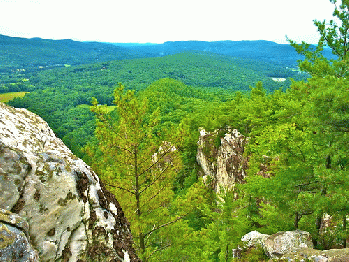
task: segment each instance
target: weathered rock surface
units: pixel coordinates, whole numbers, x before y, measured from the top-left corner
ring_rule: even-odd
[[[287,261],[306,261],[306,259],[316,262],[345,262],[349,261],[349,248],[341,249],[321,250],[317,250],[310,248],[299,248],[291,251],[283,255],[281,258]]]
[[[313,249],[313,245],[311,237],[309,233],[304,231],[297,230],[293,231],[289,231],[281,232],[271,235],[262,234],[257,231],[250,232],[242,237],[242,241],[246,250],[256,247],[261,247],[268,256],[272,259],[278,259],[291,262],[300,261],[329,262],[340,262],[349,261],[349,248],[345,249],[319,250]]]
[[[38,254],[34,248],[30,244],[28,233],[29,226],[27,222],[22,218],[16,214],[14,214],[9,211],[0,208],[0,261],[13,261],[24,262],[31,261],[29,262],[39,261]]]
[[[281,257],[288,252],[298,248],[313,248],[312,238],[309,233],[305,231],[295,230],[296,231],[291,231],[279,232],[275,234],[271,235],[265,239],[264,247],[266,252],[269,257],[273,258],[277,258]]]
[[[0,102],[0,208],[7,210],[17,215],[28,222],[28,230],[24,226],[23,231],[31,245],[38,253],[41,261],[139,261],[132,247],[132,238],[128,223],[118,203],[112,194],[106,190],[96,174],[80,159],[76,158],[68,148],[54,134],[45,121],[36,115],[24,109],[15,109]],[[28,255],[36,253],[29,250]],[[7,227],[12,225],[4,221]],[[6,261],[0,255],[0,261]],[[23,228],[15,225],[16,229]],[[2,253],[4,248],[0,248]]]
[[[228,129],[217,130],[214,132],[208,132],[203,129],[200,130],[200,136],[198,142],[198,150],[196,158],[198,163],[202,168],[204,180],[209,181],[214,189],[218,194],[227,191],[232,190],[236,183],[241,183],[245,177],[245,171],[247,168],[247,160],[243,155],[244,147],[248,140],[235,129],[227,128]]]
[[[263,248],[264,250],[265,246],[265,240],[270,236],[266,234],[262,234],[257,231],[252,231],[242,237],[241,241],[244,242],[244,243],[247,248],[259,246]]]

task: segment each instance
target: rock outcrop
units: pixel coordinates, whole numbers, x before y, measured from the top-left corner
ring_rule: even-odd
[[[24,109],[15,109],[0,102],[0,207],[3,211],[0,216],[0,226],[4,234],[21,236],[21,240],[0,241],[0,261],[8,261],[5,256],[15,255],[23,249],[22,257],[26,256],[28,261],[37,261],[39,256],[40,261],[139,261],[132,247],[132,238],[128,223],[119,204],[111,193],[106,190],[96,174],[80,159],[74,156],[70,150],[54,134],[45,121],[36,115]],[[12,245],[21,242],[17,247]]]
[[[291,262],[298,261],[330,262],[349,261],[349,249],[315,250],[313,247],[312,239],[309,233],[304,231],[297,230],[293,231],[289,231],[281,232],[271,235],[262,234],[257,231],[253,231],[243,236],[241,240],[245,243],[243,249],[238,249],[238,253],[245,252],[242,250],[249,250],[252,248],[260,247],[264,250],[265,254],[273,260],[278,259]]]
[[[252,231],[242,237],[241,241],[244,242],[245,247],[247,247],[247,248],[259,246],[265,249],[265,240],[270,236],[266,234],[262,234],[257,231]]]
[[[200,130],[200,135],[198,143],[197,161],[202,168],[204,181],[209,181],[212,186],[218,195],[225,192],[233,189],[235,184],[243,182],[245,175],[245,171],[247,168],[247,160],[243,155],[244,147],[248,140],[235,129],[227,128],[228,129],[217,130],[214,132],[208,132],[203,129]]]
[[[349,248],[340,249],[322,250],[317,250],[310,248],[299,248],[291,251],[283,255],[281,258],[287,261],[304,261],[325,262],[345,262],[349,261]]]
[[[298,248],[313,248],[312,238],[309,233],[305,231],[295,230],[296,231],[291,231],[279,232],[275,234],[271,235],[265,239],[264,247],[267,255],[272,258],[279,258],[288,252],[294,250]]]
[[[304,231],[297,230],[293,231],[278,232],[272,235],[262,234],[257,231],[253,231],[243,236],[241,240],[245,243],[245,248],[250,248],[254,246],[260,246],[264,251],[270,258],[280,258],[285,254],[289,252],[298,248],[313,248],[313,245],[311,237],[309,233]]]

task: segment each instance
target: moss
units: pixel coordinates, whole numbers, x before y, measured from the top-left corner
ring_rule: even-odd
[[[37,189],[34,194],[33,198],[35,199],[33,200],[39,201],[40,199],[40,195],[41,197],[39,190]]]
[[[86,261],[98,261],[102,262],[111,261],[109,262],[123,261],[123,252],[117,252],[120,257],[115,257],[115,251],[105,246],[104,244],[100,243],[94,243],[88,247],[87,251],[87,255],[88,257]],[[121,253],[122,256],[120,256]]]
[[[81,172],[75,172],[75,174],[77,178],[77,189],[79,196],[85,203],[87,202],[87,198],[85,194],[85,190],[86,191],[88,187],[89,181],[86,174]]]
[[[95,211],[93,210],[91,210],[89,222],[89,224],[88,228],[91,229],[92,229],[94,225],[97,220],[97,216]]]
[[[16,186],[20,185],[21,181],[20,179],[16,178],[14,181],[14,182]]]
[[[12,166],[12,168],[15,170],[13,171],[17,174],[20,174],[22,170],[22,169],[19,163],[15,162]]]
[[[99,199],[99,203],[102,208],[107,209],[108,209],[108,202],[105,197],[102,191],[103,190],[97,190],[97,194]]]
[[[68,202],[68,201],[76,199],[77,197],[76,195],[69,191],[67,195],[64,199],[60,198],[57,202],[60,206],[66,206]]]
[[[47,210],[48,212],[48,208],[42,203],[40,203],[39,206],[39,212],[42,214],[46,212]]]
[[[69,165],[65,165],[65,170],[70,173],[72,171],[70,165],[68,164]]]
[[[9,246],[13,244],[15,242],[16,238],[14,234],[8,228],[8,227],[2,224],[0,224],[0,249],[4,249]]]
[[[68,242],[62,252],[62,262],[68,262],[70,257],[72,256],[72,254],[69,246],[69,242]]]
[[[40,181],[43,183],[47,181],[47,176],[45,172],[38,170],[36,170],[35,175],[39,177]]]
[[[0,221],[2,221],[8,223],[10,222],[9,215],[12,215],[10,214],[12,213],[7,210],[2,209],[0,213]]]
[[[54,236],[55,234],[55,228],[50,229],[47,233],[47,236]]]
[[[267,255],[265,253],[263,249],[259,246],[258,247],[254,247],[243,250],[241,254],[241,259],[242,261],[257,262],[269,261],[269,259]],[[280,261],[279,259],[278,261]]]

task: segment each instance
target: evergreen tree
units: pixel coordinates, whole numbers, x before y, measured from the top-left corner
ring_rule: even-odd
[[[273,217],[267,210],[272,210],[272,206],[276,207],[275,212],[292,219],[294,228],[300,228],[312,232],[314,240],[318,247],[329,248],[332,243],[324,240],[321,230],[324,214],[330,214],[335,220],[342,216],[343,222],[337,228],[343,229],[337,237],[346,238],[346,218],[348,210],[345,204],[349,199],[349,194],[345,192],[348,187],[348,132],[349,114],[347,104],[349,100],[348,91],[348,42],[349,24],[348,0],[343,0],[341,4],[337,6],[337,1],[331,1],[336,5],[334,15],[340,22],[339,26],[332,20],[327,27],[326,22],[314,21],[321,35],[319,42],[315,50],[305,43],[298,45],[291,41],[296,50],[305,55],[305,60],[299,63],[301,70],[309,72],[312,77],[306,82],[295,82],[285,95],[277,92],[270,97],[274,105],[274,113],[264,120],[269,124],[260,129],[253,128],[252,132],[253,136],[248,150],[252,155],[247,186],[247,191],[257,198],[265,202],[259,211],[261,224],[263,224],[263,213]],[[330,61],[325,58],[321,52],[325,46],[330,47],[338,59]],[[260,172],[261,167],[266,167],[269,179],[253,175]],[[293,225],[287,224],[285,229],[291,229]]]
[[[318,76],[320,77],[328,75],[333,75],[337,77],[349,77],[349,71],[348,69],[349,65],[349,0],[329,0],[336,6],[332,16],[337,20],[323,21],[314,20],[314,22],[321,36],[315,49],[305,42],[300,45],[289,39],[289,41],[299,54],[305,55],[305,60],[300,62],[299,65],[300,69],[309,73],[313,77]],[[322,52],[325,46],[331,49],[333,54],[337,57],[337,60],[332,60],[330,61],[323,56]]]
[[[135,96],[133,91],[124,92],[121,85],[114,93],[117,115],[108,112],[107,106],[98,105],[97,99],[93,100],[92,110],[97,116],[96,136],[98,140],[98,148],[94,151],[91,146],[88,150],[95,159],[94,167],[99,171],[102,179],[116,196],[123,196],[118,198],[125,213],[131,224],[131,229],[136,241],[136,246],[144,262],[154,250],[165,248],[167,242],[157,238],[155,242],[150,241],[158,230],[170,225],[183,218],[170,213],[169,208],[174,196],[172,187],[176,174],[181,167],[180,155],[173,140],[163,141],[155,131],[160,132],[157,111],[147,114],[147,99],[140,100]],[[163,133],[160,137],[166,137]],[[176,129],[171,131],[175,133]]]

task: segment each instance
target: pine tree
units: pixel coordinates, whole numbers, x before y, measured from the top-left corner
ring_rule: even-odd
[[[166,243],[158,239],[155,246],[151,239],[158,230],[170,225],[181,219],[183,216],[171,214],[168,208],[173,199],[172,187],[176,174],[182,166],[178,150],[173,140],[164,141],[159,137],[167,137],[163,134],[159,135],[160,129],[158,119],[158,112],[147,113],[147,99],[139,100],[132,91],[125,92],[121,84],[114,92],[116,111],[110,113],[108,107],[99,105],[95,98],[91,110],[97,115],[97,126],[95,134],[98,140],[98,147],[96,151],[91,147],[87,149],[94,158],[96,170],[99,170],[102,179],[113,193],[117,196],[126,215],[131,224],[131,229],[136,241],[138,251],[144,262],[154,250],[163,248]],[[166,138],[174,138],[176,130],[172,130],[172,135]]]
[[[321,77],[331,75],[344,78],[349,76],[349,0],[329,0],[336,6],[332,16],[337,20],[323,21],[314,20],[314,23],[318,30],[321,36],[315,48],[305,42],[298,44],[293,41],[288,39],[291,44],[296,50],[299,53],[305,56],[305,60],[300,62],[299,66],[301,70],[309,73],[312,77],[317,76]],[[324,47],[330,48],[332,52],[338,59],[329,61],[322,53]]]
[[[348,0],[343,0],[339,5],[337,1],[332,1],[335,5],[334,17],[336,17],[339,24],[334,21],[326,22],[314,21],[321,36],[318,45],[314,48],[304,42],[300,45],[290,41],[297,51],[305,56],[305,60],[299,64],[301,70],[308,72],[312,77],[306,82],[295,82],[285,95],[275,93],[272,100],[277,101],[279,108],[274,108],[272,119],[264,119],[271,124],[262,130],[257,130],[250,146],[250,150],[253,154],[250,173],[256,172],[261,165],[268,166],[271,178],[265,179],[259,176],[250,176],[248,183],[248,191],[257,198],[266,200],[266,205],[262,208],[276,207],[278,212],[293,218],[293,227],[307,230],[311,232],[319,247],[329,248],[331,243],[324,241],[321,230],[324,214],[330,214],[336,221],[340,216],[343,221],[342,226],[336,227],[344,229],[337,237],[346,238],[346,217],[349,211],[345,204],[349,199],[349,194],[345,191],[349,187],[348,158],[349,152],[348,148],[349,114],[348,105],[349,97],[348,93],[349,85],[348,79],[349,73],[349,19]],[[329,60],[323,56],[322,51],[325,46],[331,48],[333,53],[337,56],[337,60]]]

